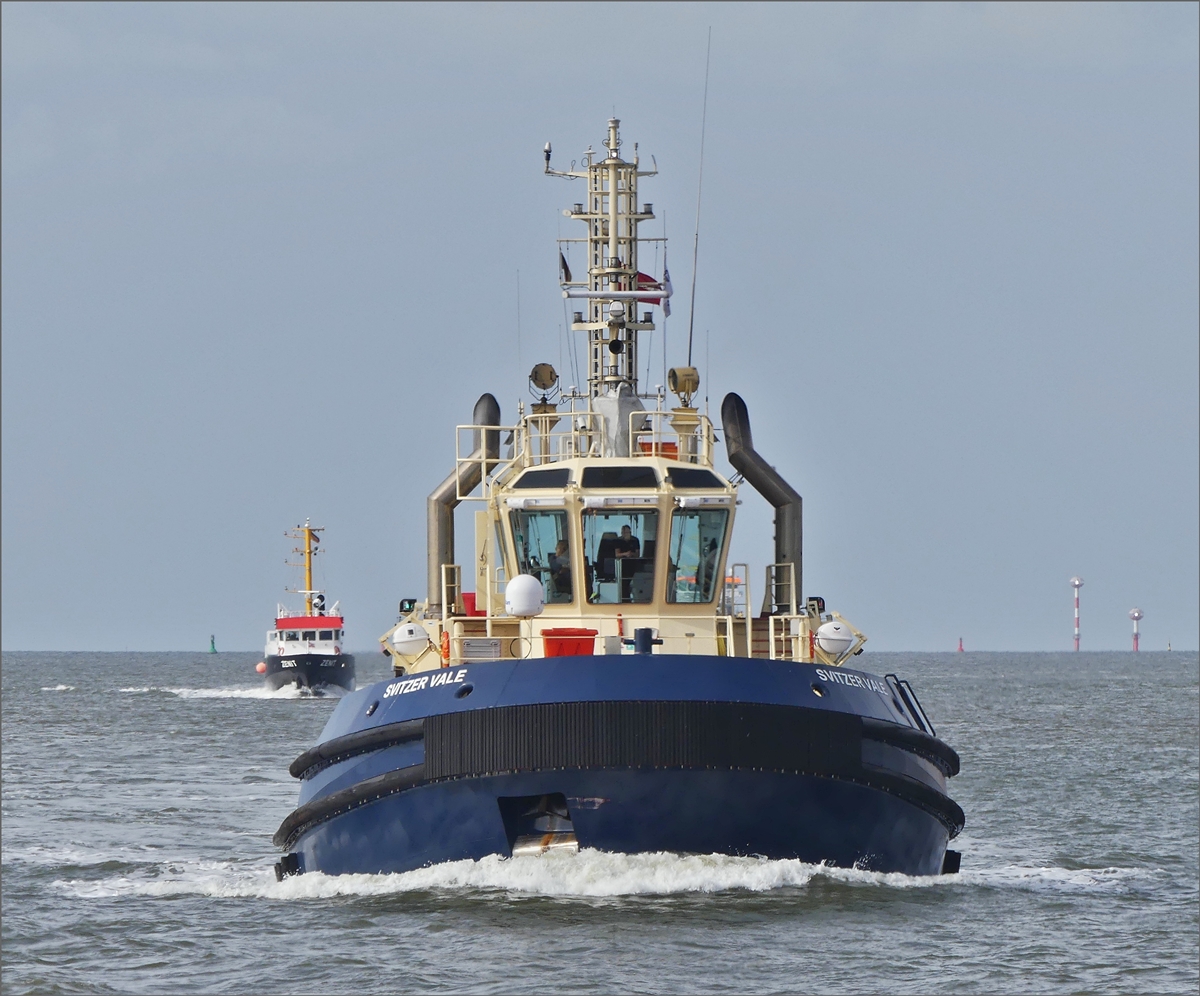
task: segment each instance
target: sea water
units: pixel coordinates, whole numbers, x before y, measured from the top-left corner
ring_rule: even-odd
[[[960,875],[922,878],[719,855],[578,853],[449,863],[401,875],[303,876],[276,882],[271,835],[298,799],[287,764],[314,742],[336,702],[263,689],[252,654],[4,653],[2,664],[2,992],[785,992],[1197,992],[1200,969],[1200,672],[1195,652],[1045,654],[864,654],[855,663],[876,675],[894,671],[912,682],[941,736],[962,755],[962,772],[950,785],[967,818]],[[385,660],[359,657],[360,682],[388,677]]]

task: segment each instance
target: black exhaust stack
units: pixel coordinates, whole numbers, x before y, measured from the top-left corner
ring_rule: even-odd
[[[441,614],[441,565],[455,563],[454,536],[454,509],[459,503],[458,495],[468,495],[481,483],[483,474],[480,458],[486,455],[487,469],[491,470],[499,460],[499,431],[478,431],[474,432],[474,448],[469,462],[457,467],[427,499],[427,521],[428,543],[427,553],[428,615]],[[479,426],[499,426],[501,409],[493,394],[486,393],[479,398],[474,408],[472,424]]]
[[[782,585],[777,586],[774,612],[790,611],[792,601],[799,608],[802,589],[802,497],[754,450],[747,407],[743,399],[735,393],[728,393],[722,402],[721,413],[729,462],[775,509],[775,563],[794,565],[796,592],[788,593]],[[764,613],[771,611],[772,591],[767,591],[764,602]]]

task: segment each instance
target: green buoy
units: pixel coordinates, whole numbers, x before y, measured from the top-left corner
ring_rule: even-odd
[[[218,652],[215,646],[215,635],[210,635],[210,647],[208,652],[212,654],[216,654]]]

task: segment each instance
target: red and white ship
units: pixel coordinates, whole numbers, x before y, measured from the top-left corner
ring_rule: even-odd
[[[339,603],[335,602],[327,615],[325,611],[325,592],[313,588],[312,561],[318,549],[322,527],[312,527],[308,521],[286,535],[305,542],[292,552],[304,554],[304,566],[305,589],[288,589],[305,596],[305,613],[297,614],[279,604],[274,628],[268,631],[263,661],[256,668],[264,675],[269,688],[276,689],[293,684],[299,689],[317,694],[332,686],[353,690],[355,686],[355,661],[352,655],[344,652],[344,619],[339,612]]]

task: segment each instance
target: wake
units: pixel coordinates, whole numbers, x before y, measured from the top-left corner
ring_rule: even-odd
[[[331,876],[313,872],[276,882],[272,868],[229,862],[154,862],[94,878],[57,879],[55,886],[82,900],[124,896],[246,898],[296,901],[359,896],[370,897],[424,893],[482,897],[496,895],[583,899],[769,892],[807,888],[819,882],[842,887],[894,890],[987,888],[1064,894],[1139,892],[1167,873],[1159,869],[1137,868],[1072,869],[1013,865],[966,870],[956,876],[915,876],[815,865],[792,859],[775,860],[717,855],[680,855],[665,852],[627,855],[585,849],[577,854],[549,853],[543,855],[455,861],[400,874]]]
[[[134,694],[171,694],[183,699],[255,699],[278,700],[318,698],[338,699],[347,691],[337,686],[330,686],[317,695],[290,685],[277,689],[270,689],[263,685],[248,687],[234,687],[196,688],[157,686],[129,687],[116,689],[119,693]]]

